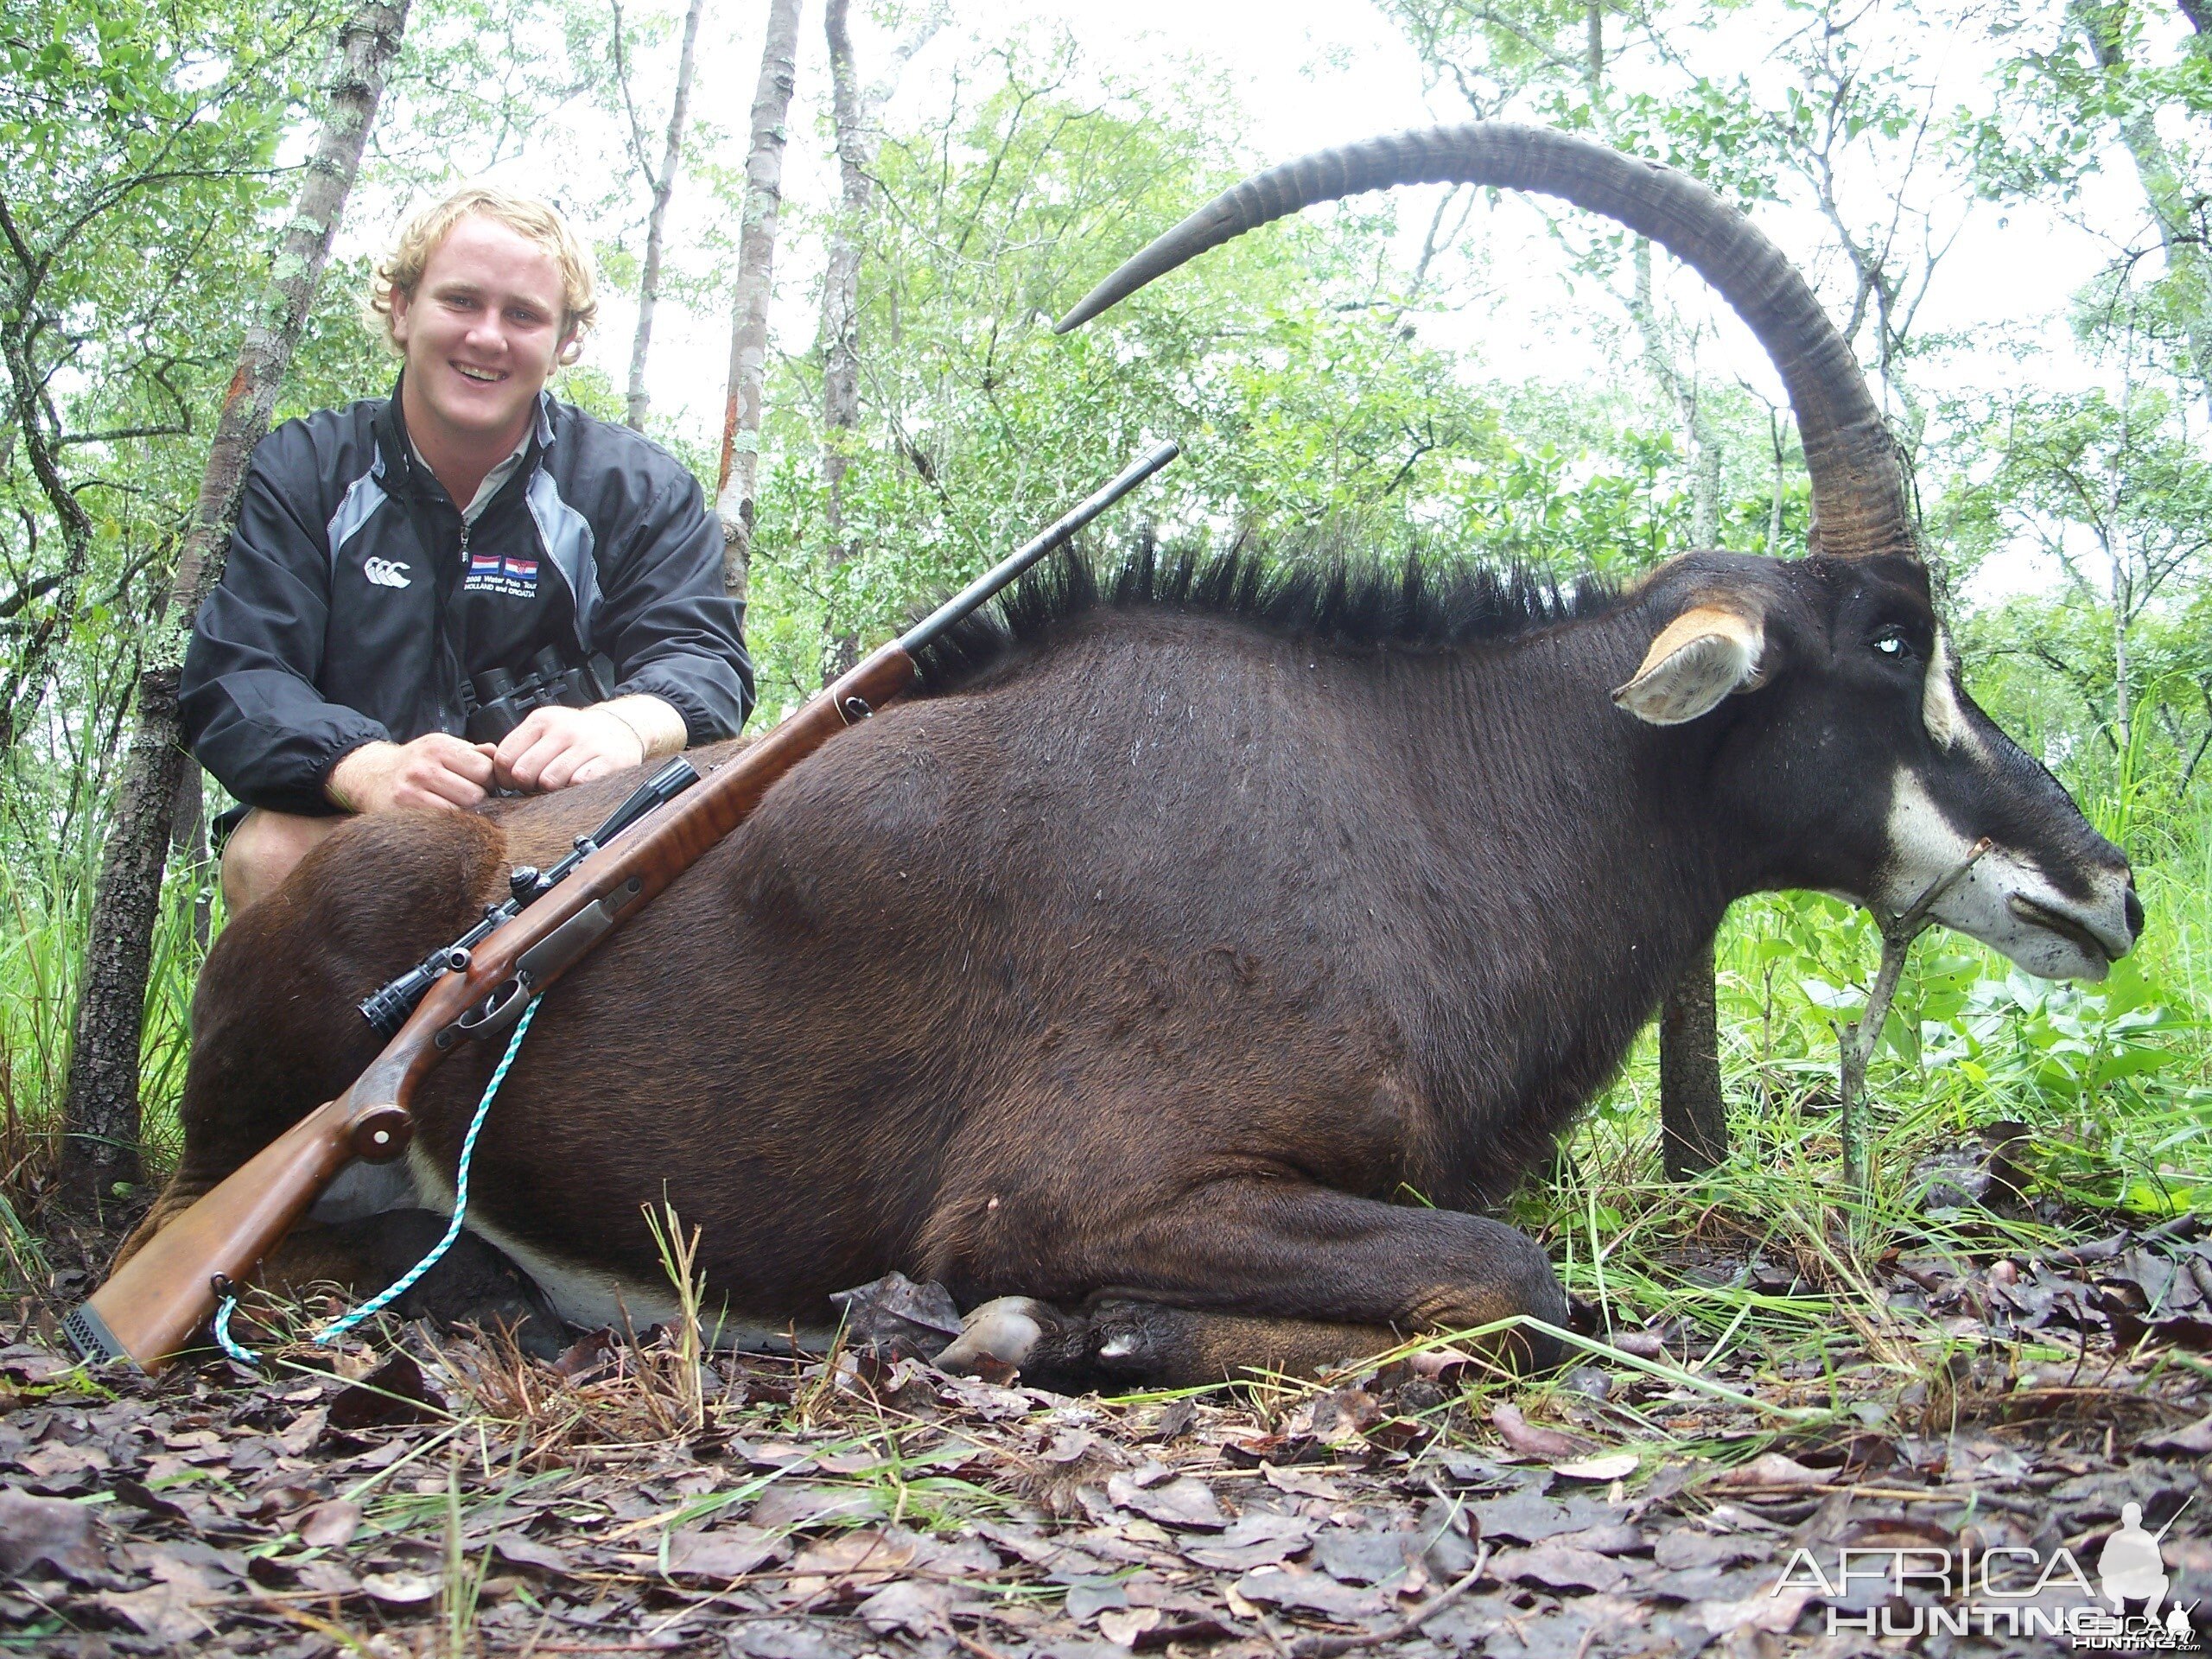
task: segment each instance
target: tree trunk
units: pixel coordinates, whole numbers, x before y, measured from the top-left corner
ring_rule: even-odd
[[[1709,943],[1688,966],[1667,995],[1661,1015],[1661,1096],[1663,1166],[1669,1179],[1682,1180],[1718,1165],[1727,1155],[1728,1136],[1717,1049],[1717,1020],[1713,949]]]
[[[365,0],[340,25],[338,63],[305,175],[223,404],[199,497],[138,679],[137,721],[99,877],[76,1012],[59,1185],[65,1201],[79,1209],[97,1205],[118,1184],[139,1178],[138,1065],[152,936],[176,801],[185,764],[176,696],[191,622],[220,573],[251,452],[266,430],[351,190],[390,67],[400,47],[410,0]]]
[[[653,189],[639,298],[639,312],[630,363],[626,422],[632,429],[642,432],[649,404],[645,375],[660,281],[665,220],[682,154],[695,62],[695,46],[706,0],[690,0],[682,37],[677,82],[662,162],[658,174],[648,180]]]
[[[1709,946],[1688,966],[1665,997],[1660,1024],[1661,1092],[1663,1163],[1669,1179],[1682,1179],[1714,1166],[1726,1157],[1728,1136],[1722,1102],[1713,954]],[[1694,373],[1680,369],[1670,353],[1652,293],[1651,244],[1637,238],[1632,254],[1634,281],[1629,304],[1652,377],[1676,408],[1692,463],[1693,544],[1702,548],[1718,545],[1721,450],[1700,404]]]
[[[757,510],[755,499],[765,385],[767,325],[789,105],[792,95],[801,0],[771,0],[760,74],[752,110],[752,125],[738,270],[733,300],[732,343],[715,505],[725,537],[724,581],[728,594],[742,602],[747,590],[751,539]]]
[[[859,81],[848,22],[850,0],[827,0],[825,26],[833,86],[836,140],[841,177],[841,202],[828,243],[821,327],[824,366],[824,432],[821,461],[828,533],[827,572],[831,596],[823,620],[823,683],[827,685],[859,660],[859,634],[836,615],[836,570],[853,557],[855,549],[845,534],[843,484],[857,441],[860,409],[858,321],[861,234],[873,193],[874,117],[895,89],[901,70],[946,21],[941,6],[926,15],[892,51],[886,75],[863,93]]]
[[[2095,0],[2069,0],[2068,12],[2088,45],[2119,113],[2117,126],[2134,166],[2146,204],[2161,239],[2169,282],[2178,290],[2177,310],[2198,385],[2209,407],[2212,407],[2212,275],[2194,219],[2197,204],[2157,130],[2155,107],[2128,85],[2132,72],[2125,56],[2125,8],[2099,4]],[[2195,29],[2202,29],[2199,10],[2182,8]]]
[[[842,486],[859,419],[858,298],[861,225],[871,195],[866,122],[848,22],[849,0],[827,0],[825,23],[833,86],[836,137],[841,178],[841,207],[829,240],[823,303],[822,332],[824,358],[823,435],[821,463],[828,544],[830,604],[825,616],[822,680],[825,686],[857,663],[859,635],[849,626],[840,626],[836,613],[836,571],[851,559],[853,549],[844,535]]]
[[[0,345],[13,395],[16,421],[10,430],[20,432],[33,474],[60,529],[64,550],[63,569],[51,588],[52,601],[26,641],[0,712],[0,755],[10,751],[35,719],[57,657],[73,626],[94,536],[92,519],[62,474],[57,455],[40,418],[47,404],[29,342],[36,315],[34,303],[15,306]]]

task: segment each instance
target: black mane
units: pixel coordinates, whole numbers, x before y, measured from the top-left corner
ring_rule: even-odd
[[[1603,613],[1618,601],[1615,584],[1586,573],[1563,585],[1557,576],[1520,563],[1497,564],[1410,555],[1396,564],[1341,552],[1302,558],[1271,557],[1240,545],[1209,554],[1188,549],[1164,552],[1148,536],[1109,565],[1092,555],[1070,550],[1040,562],[994,603],[982,607],[924,649],[918,661],[925,693],[955,690],[1050,639],[1063,626],[1098,610],[1164,607],[1239,620],[1273,634],[1354,649],[1390,646],[1433,649],[1508,639],[1544,626]]]

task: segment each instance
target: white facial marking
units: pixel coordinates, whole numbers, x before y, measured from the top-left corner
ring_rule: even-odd
[[[1936,632],[1934,652],[1926,671],[1923,706],[1923,722],[1930,738],[1942,749],[1966,744],[1979,747],[1964,709],[1958,700],[1946,634],[1940,627]]]
[[[1929,912],[1936,921],[1988,944],[2031,973],[2050,978],[2103,979],[2112,959],[2126,952],[2133,942],[2126,918],[2126,880],[2119,873],[2099,873],[2092,899],[2086,903],[2061,895],[2032,861],[2004,847],[1993,847],[1942,894]],[[1889,855],[1877,877],[1870,906],[1886,920],[1910,909],[1931,886],[1956,870],[1971,855],[1974,842],[1951,824],[1909,767],[1899,766],[1892,780],[1892,802],[1887,825]],[[2064,925],[2068,931],[2032,919],[2037,913]]]

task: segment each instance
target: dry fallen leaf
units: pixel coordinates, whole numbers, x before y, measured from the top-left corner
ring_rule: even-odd
[[[1554,1539],[1522,1549],[1501,1550],[1490,1562],[1489,1573],[1501,1580],[1535,1583],[1556,1589],[1569,1588],[1609,1592],[1618,1589],[1627,1581],[1628,1571],[1611,1557]]]
[[[443,1404],[430,1393],[416,1360],[403,1351],[340,1393],[327,1408],[327,1427],[347,1433],[372,1427],[393,1427],[429,1422],[443,1413]]]
[[[349,1542],[357,1533],[364,1516],[360,1505],[335,1498],[308,1509],[299,1517],[296,1529],[304,1544],[323,1548],[340,1548]]]
[[[0,1487],[0,1580],[27,1575],[31,1567],[41,1561],[80,1583],[105,1575],[106,1565],[92,1538],[92,1511],[68,1500],[33,1497],[10,1488]]]
[[[1133,1649],[1141,1637],[1160,1624],[1165,1617],[1161,1610],[1156,1607],[1104,1610],[1098,1614],[1097,1622],[1101,1632],[1117,1645]]]
[[[1550,1461],[1576,1458],[1584,1448],[1575,1439],[1554,1429],[1529,1424],[1516,1407],[1502,1402],[1492,1407],[1491,1422],[1514,1451],[1522,1456]]]
[[[708,1531],[691,1528],[677,1532],[668,1540],[667,1572],[671,1576],[688,1576],[728,1582],[786,1553],[780,1538],[757,1526],[740,1524]]]
[[[2142,1449],[2149,1452],[2195,1457],[2212,1453],[2212,1415],[2174,1433],[2152,1437],[2141,1442]]]
[[[879,1634],[886,1635],[901,1628],[918,1638],[950,1632],[956,1592],[945,1586],[907,1580],[893,1582],[861,1602],[856,1614]]]
[[[1635,1472],[1640,1461],[1637,1453],[1618,1452],[1558,1463],[1552,1465],[1552,1471],[1555,1476],[1587,1482],[1605,1483],[1627,1478]]]
[[[1694,1525],[1681,1525],[1659,1537],[1653,1551],[1657,1565],[1675,1571],[1732,1565],[1738,1561],[1766,1560],[1772,1554],[1772,1546],[1757,1538],[1739,1534],[1714,1535]]]
[[[429,1600],[437,1593],[436,1580],[423,1574],[402,1570],[391,1573],[362,1574],[360,1582],[363,1591],[376,1600],[395,1605],[411,1605]]]
[[[1262,1478],[1270,1486],[1279,1491],[1330,1502],[1342,1502],[1344,1496],[1342,1490],[1322,1474],[1307,1469],[1281,1466],[1270,1462],[1260,1465]]]
[[[1828,1484],[1828,1473],[1810,1468],[1781,1453],[1769,1452],[1725,1472],[1714,1484],[1732,1490],[1764,1490],[1783,1491],[1817,1487]]]
[[[510,1565],[525,1567],[554,1574],[566,1575],[571,1569],[569,1560],[565,1554],[551,1546],[516,1532],[506,1531],[496,1534],[492,1541],[493,1551]],[[671,1557],[675,1550],[671,1542]]]
[[[1706,1630],[1713,1636],[1726,1636],[1747,1628],[1779,1635],[1787,1633],[1794,1625],[1814,1592],[1810,1587],[1793,1587],[1773,1593],[1761,1593],[1734,1601],[1709,1601],[1697,1604],[1693,1611]]]
[[[1178,1476],[1151,1486],[1141,1485],[1141,1471],[1138,1475],[1116,1474],[1108,1480],[1107,1495],[1116,1505],[1133,1510],[1166,1525],[1192,1529],[1217,1530],[1226,1527],[1230,1520],[1210,1486],[1191,1476]]]
[[[933,1359],[961,1332],[961,1314],[950,1292],[936,1282],[916,1283],[895,1270],[863,1286],[830,1294],[830,1300],[842,1308],[849,1345],[887,1362],[906,1358]]]
[[[181,1649],[207,1638],[213,1628],[193,1605],[195,1586],[175,1582],[163,1582],[134,1592],[101,1593],[93,1599],[96,1605],[173,1649]]]
[[[1282,1561],[1306,1550],[1314,1533],[1315,1522],[1304,1517],[1278,1515],[1254,1510],[1241,1516],[1217,1538],[1186,1546],[1183,1552],[1190,1560],[1218,1571],[1243,1572],[1260,1566]]]
[[[1390,1599],[1384,1591],[1344,1585],[1325,1575],[1294,1566],[1259,1567],[1243,1575],[1236,1586],[1237,1593],[1250,1603],[1317,1612],[1331,1618],[1350,1623],[1386,1610]]]

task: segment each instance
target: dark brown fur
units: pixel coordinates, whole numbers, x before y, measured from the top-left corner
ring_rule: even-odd
[[[1236,563],[1148,574],[1122,594],[1032,584],[1008,632],[972,628],[931,664],[931,688],[836,741],[771,791],[759,813],[552,991],[494,1109],[474,1166],[478,1212],[532,1248],[652,1285],[661,1271],[639,1209],[664,1198],[699,1229],[712,1293],[752,1320],[828,1322],[827,1294],[895,1268],[947,1283],[963,1304],[1014,1293],[1072,1308],[1102,1295],[1238,1319],[1315,1324],[1312,1353],[1338,1357],[1347,1325],[1388,1332],[1565,1311],[1542,1251],[1480,1215],[1554,1147],[1733,897],[1765,887],[1863,883],[1882,854],[1883,762],[1912,741],[1918,712],[1880,704],[1837,640],[1870,606],[1929,625],[1925,578],[1904,562],[1790,564],[1699,554],[1621,600],[1473,579],[1440,591],[1396,578],[1270,586]],[[183,1166],[154,1226],[361,1069],[378,1047],[354,1001],[471,920],[513,861],[548,862],[635,781],[629,778],[474,814],[402,815],[349,824],[217,942],[198,990]],[[1686,727],[1646,727],[1608,700],[1669,618],[1717,589],[1762,606],[1787,671]],[[1296,1341],[1159,1316],[1132,1371],[1169,1378],[1302,1352]],[[421,1141],[446,1170],[497,1052],[479,1046],[435,1072],[417,1104]],[[2074,856],[2103,846],[2025,757],[2018,791]],[[331,1271],[331,1239],[308,1230],[296,1249]]]

